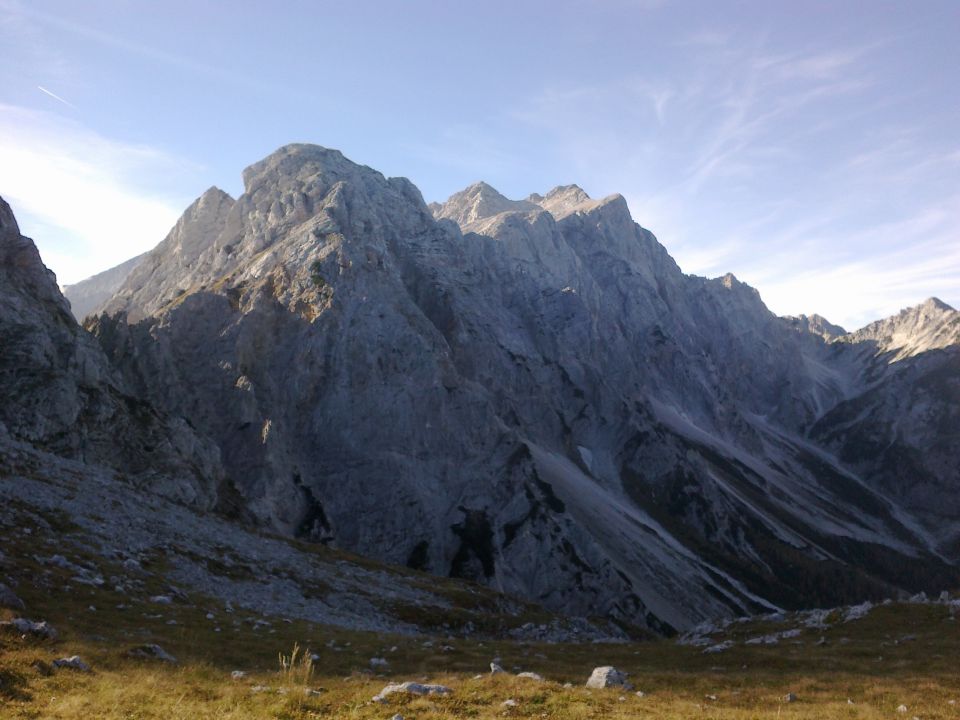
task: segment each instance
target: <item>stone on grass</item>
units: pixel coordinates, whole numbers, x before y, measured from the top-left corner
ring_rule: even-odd
[[[369,662],[371,668],[381,668],[385,669],[390,665],[386,659],[378,657],[372,657]]]
[[[502,666],[495,662],[490,662],[490,674],[494,675],[507,673]]]
[[[712,654],[726,651],[734,646],[733,641],[729,640],[711,645],[702,651],[703,654]]]
[[[59,669],[71,669],[83,672],[91,672],[90,667],[77,655],[57,659],[52,662],[54,666]]]
[[[797,701],[797,697],[794,693],[790,692],[783,697],[783,702],[788,703],[792,703]]]
[[[502,706],[509,707],[515,707],[519,704],[516,700],[511,698],[506,700],[502,703]]]
[[[58,634],[56,630],[50,625],[46,621],[36,622],[23,618],[16,618],[10,621],[0,622],[0,629],[14,630],[22,635],[33,635],[37,637],[52,639],[56,639]]]
[[[7,585],[0,583],[0,607],[21,611],[25,610],[25,606],[23,602]]]
[[[524,678],[533,680],[538,681],[542,681],[545,679],[537,673],[533,672],[522,672],[517,675],[518,678]]]
[[[156,660],[173,664],[177,664],[177,659],[158,645],[154,644],[144,644],[131,649],[126,653],[131,657]]]
[[[441,685],[424,684],[408,681],[403,683],[386,685],[377,695],[372,698],[374,702],[382,703],[386,702],[386,698],[391,695],[397,693],[406,693],[416,695],[449,695],[452,691],[448,687]]]
[[[627,680],[627,675],[611,666],[602,666],[595,668],[586,683],[586,687],[596,689],[612,687],[618,687],[630,689],[631,685]]]
[[[904,713],[908,712],[908,707],[902,704],[901,705],[896,708],[898,709],[896,709],[898,713]]]
[[[238,680],[242,679],[246,677],[247,673],[246,671],[239,670],[235,670],[231,672],[231,678],[234,680]]]

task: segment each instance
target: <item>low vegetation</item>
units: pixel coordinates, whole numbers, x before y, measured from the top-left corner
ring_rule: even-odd
[[[612,644],[543,644],[486,641],[460,637],[382,636],[230,611],[211,599],[185,598],[148,613],[124,606],[104,588],[86,587],[39,591],[22,582],[17,588],[31,618],[48,620],[60,633],[56,640],[0,633],[0,718],[163,718],[389,718],[398,713],[407,718],[776,718],[960,718],[960,684],[956,669],[960,635],[948,605],[881,605],[863,619],[805,631],[799,636],[767,647],[738,644],[726,652],[713,654],[668,640]],[[453,691],[445,696],[391,695],[383,705],[370,700],[388,683],[408,680],[444,684]],[[583,685],[594,665],[611,664],[628,673],[636,689],[587,690]],[[130,647],[154,642],[178,658],[177,664],[130,657]],[[735,641],[776,628],[774,624],[759,621],[735,626],[728,636]],[[92,668],[91,672],[51,668],[55,658],[78,655]],[[515,677],[516,671],[534,671],[546,678],[543,682]],[[509,672],[491,677],[488,664],[495,659]]]
[[[331,718],[434,720],[442,718],[707,718],[738,720],[758,718],[923,718],[960,718],[958,605],[948,603],[893,603],[872,608],[864,617],[847,621],[839,611],[825,618],[827,627],[805,627],[770,644],[746,644],[747,640],[798,627],[796,618],[760,619],[732,625],[704,641],[732,644],[722,652],[704,653],[705,647],[652,638],[619,643],[542,643],[484,639],[497,625],[466,636],[452,614],[429,637],[352,631],[297,619],[261,615],[213,598],[178,591],[165,581],[163,554],[144,562],[141,583],[118,589],[110,579],[123,568],[91,547],[89,557],[62,539],[80,537],[68,516],[46,513],[40,526],[6,526],[0,533],[0,582],[8,582],[27,610],[0,609],[0,621],[20,617],[47,622],[59,631],[57,638],[40,638],[8,628],[0,629],[0,718],[116,719],[277,718],[288,720]],[[395,571],[430,584],[474,612],[488,603],[495,618],[495,596],[489,591],[404,570]],[[628,674],[634,688],[588,689],[583,686],[594,666],[612,665]],[[380,703],[371,700],[388,684],[407,680],[450,687],[450,694],[421,696],[395,692]],[[68,565],[59,566],[50,559],[50,532],[55,532]],[[91,672],[55,666],[55,660],[77,655]],[[101,582],[78,582],[77,567],[96,566]],[[176,658],[174,664],[157,655],[130,652],[153,644]],[[540,674],[544,681],[517,677],[523,670]],[[490,675],[492,660],[508,672]],[[515,619],[536,623],[536,613]]]

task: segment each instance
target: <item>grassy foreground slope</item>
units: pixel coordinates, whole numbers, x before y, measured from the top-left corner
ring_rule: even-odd
[[[610,644],[542,644],[378,635],[293,622],[255,628],[241,613],[237,630],[214,632],[206,612],[228,614],[211,603],[195,608],[169,605],[161,618],[135,618],[105,608],[109,598],[96,592],[43,598],[24,593],[25,602],[60,629],[60,640],[25,639],[12,632],[0,637],[0,717],[9,718],[348,718],[474,718],[514,717],[537,718],[960,718],[960,677],[957,666],[960,634],[944,605],[890,605],[877,608],[865,618],[806,633],[775,646],[735,646],[726,652],[711,654],[667,640]],[[643,696],[621,689],[589,690],[582,686],[592,667],[610,663],[627,672]],[[453,691],[447,696],[392,695],[384,705],[371,700],[387,683],[407,680],[444,684]],[[153,641],[178,656],[178,664],[129,657],[130,646]],[[493,657],[509,670],[537,671],[544,681],[485,673]],[[91,666],[91,672],[49,668],[52,659],[78,654]],[[766,622],[737,625],[732,637],[741,639],[783,626]],[[311,648],[317,659],[281,666],[296,646]],[[372,657],[384,657],[389,666],[369,671]]]
[[[2,457],[8,472],[0,480],[0,579],[23,601],[24,609],[0,608],[0,622],[19,617],[48,623],[58,631],[54,639],[0,625],[0,718],[122,719],[265,718],[488,718],[960,718],[960,601],[889,603],[859,614],[847,611],[760,618],[698,633],[695,645],[651,638],[619,642],[572,641],[577,637],[603,637],[603,623],[565,623],[537,608],[471,585],[372,563],[325,548],[300,546],[279,538],[257,537],[214,518],[201,518],[80,467],[24,451]],[[629,674],[634,689],[588,690],[583,686],[593,667],[610,664]],[[371,701],[387,684],[406,681],[440,683],[452,691],[444,696],[391,695],[384,704]],[[155,643],[178,662],[132,656],[131,650]],[[78,655],[91,671],[54,667],[54,660]],[[490,676],[490,661],[497,661],[508,673]],[[515,676],[523,670],[540,674],[543,681]]]

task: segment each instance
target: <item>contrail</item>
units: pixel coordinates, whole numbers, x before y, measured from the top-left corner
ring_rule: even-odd
[[[43,87],[38,85],[37,89],[56,100],[64,104],[73,109],[77,109],[76,106],[60,97],[54,93]]]

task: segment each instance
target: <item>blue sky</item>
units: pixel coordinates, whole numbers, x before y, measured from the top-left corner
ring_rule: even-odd
[[[780,314],[817,312],[851,329],[934,295],[960,307],[960,2],[671,2],[667,0],[553,0],[549,2],[285,2],[272,9],[262,2],[58,2],[0,0],[0,189],[62,283],[74,282],[156,245],[191,200],[212,184],[237,195],[241,169],[288,142],[312,142],[340,149],[351,159],[416,182],[427,201],[440,200],[482,178],[513,199],[575,181],[595,197],[618,192],[626,197],[636,220],[653,231],[686,272],[714,276],[730,271],[757,288],[771,309]]]

